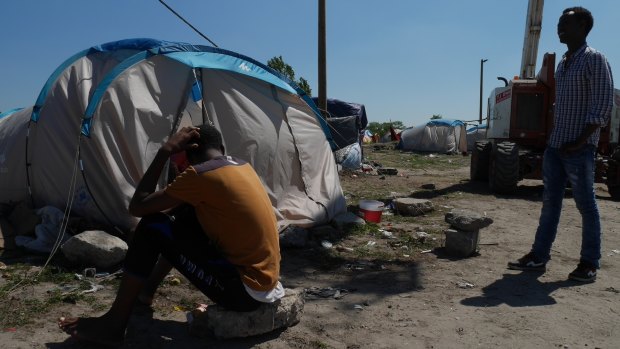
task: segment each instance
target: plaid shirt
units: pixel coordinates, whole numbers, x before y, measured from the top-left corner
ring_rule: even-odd
[[[613,105],[613,81],[611,69],[604,55],[590,47],[586,43],[569,58],[566,53],[559,63],[555,74],[556,82],[556,93],[554,113],[554,127],[548,142],[549,147],[560,148],[563,144],[575,141],[585,129],[587,124],[595,124],[604,127],[609,121]],[[587,143],[597,147],[600,134],[600,127],[588,138]]]

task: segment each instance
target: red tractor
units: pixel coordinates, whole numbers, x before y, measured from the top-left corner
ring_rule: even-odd
[[[542,158],[547,140],[553,126],[553,107],[555,92],[554,68],[555,64],[555,54],[545,54],[543,64],[537,79],[517,79],[510,82],[505,86],[494,89],[489,99],[486,140],[476,142],[471,158],[470,175],[472,180],[488,181],[490,189],[494,192],[504,194],[513,193],[521,179],[542,179]],[[620,148],[618,144],[620,132],[620,90],[615,90],[615,105],[610,124],[601,130],[596,167],[595,182],[606,183],[609,193],[614,200],[620,200]]]

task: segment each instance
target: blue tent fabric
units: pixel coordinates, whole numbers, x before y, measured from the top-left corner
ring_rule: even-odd
[[[218,48],[150,39],[127,39],[90,47],[66,59],[49,77],[40,92],[34,107],[15,113],[15,109],[0,115],[3,126],[18,119],[21,123],[11,130],[11,136],[25,138],[27,142],[14,142],[25,147],[26,156],[14,157],[22,161],[34,159],[36,167],[20,163],[20,184],[1,170],[0,200],[21,200],[27,197],[39,205],[60,205],[72,194],[73,212],[124,228],[131,228],[137,221],[126,212],[127,198],[131,197],[135,183],[159,144],[184,122],[195,124],[206,119],[217,124],[232,143],[228,150],[245,156],[256,165],[257,173],[263,177],[280,223],[307,225],[325,223],[347,208],[339,182],[333,152],[335,146],[327,123],[310,97],[294,83],[266,65],[240,54]],[[83,175],[74,182],[69,175],[77,168]],[[239,98],[232,100],[227,99],[229,90],[238,93]],[[74,130],[89,137],[70,137]],[[198,103],[203,98],[208,101]]]
[[[487,125],[485,124],[479,124],[481,125],[474,126],[468,129],[467,128],[467,132],[470,132],[481,129],[487,129]]]
[[[178,61],[190,67],[228,70],[253,77],[267,82],[292,93],[297,93],[312,109],[324,132],[327,139],[334,151],[337,147],[334,142],[327,122],[323,119],[315,103],[309,98],[305,92],[292,81],[269,67],[249,57],[230,51],[214,47],[162,41],[151,39],[136,39],[113,43],[108,43],[100,46],[105,49],[116,47],[130,48],[137,47],[148,48],[122,62],[108,74],[98,87],[87,108],[82,126],[82,133],[88,137],[92,114],[99,103],[103,93],[112,81],[127,68],[140,61],[154,55],[162,55]]]
[[[57,68],[50,76],[41,90],[33,108],[31,119],[34,123],[38,121],[41,109],[48,94],[49,90],[62,72],[68,67],[79,59],[95,52],[112,52],[120,50],[132,50],[141,51],[150,50],[157,47],[164,46],[177,46],[188,45],[159,40],[146,38],[138,38],[134,39],[128,39],[110,42],[92,47],[79,52],[70,57],[57,67]]]
[[[119,50],[124,49],[134,49],[138,51],[142,51],[164,46],[171,46],[190,45],[183,43],[178,43],[148,38],[136,38],[132,39],[127,39],[110,42],[100,45],[92,47],[89,51],[107,52]]]
[[[460,126],[464,125],[464,122],[459,120],[438,119],[437,119],[433,119],[435,120],[431,120],[426,124],[428,125],[447,126]]]
[[[10,115],[14,113],[23,109],[24,108],[14,108],[2,113],[0,113],[0,119],[1,119]]]

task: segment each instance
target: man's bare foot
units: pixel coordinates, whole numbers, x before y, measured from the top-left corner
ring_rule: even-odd
[[[122,344],[124,337],[125,328],[118,328],[118,324],[113,323],[104,317],[94,318],[67,318],[61,317],[58,321],[59,327],[65,332],[77,340],[82,342],[86,342],[99,345],[112,346],[118,346]]]

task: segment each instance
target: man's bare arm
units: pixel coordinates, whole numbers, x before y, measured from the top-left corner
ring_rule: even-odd
[[[155,191],[159,177],[163,170],[170,156],[175,153],[197,146],[192,140],[199,137],[199,133],[193,128],[186,127],[171,137],[158,151],[138,185],[129,205],[129,212],[133,215],[139,217],[163,211],[167,209],[172,208],[183,202],[167,194],[163,190]]]

